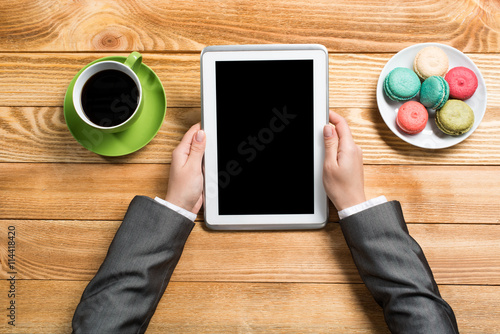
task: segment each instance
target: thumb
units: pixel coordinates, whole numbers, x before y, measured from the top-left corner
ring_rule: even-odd
[[[194,164],[201,164],[202,159],[204,154],[206,143],[206,139],[205,132],[202,130],[198,130],[193,136],[191,144],[191,146],[187,163]]]
[[[338,150],[339,140],[337,133],[335,129],[330,123],[324,126],[323,132],[325,147],[325,162],[329,161],[337,163],[337,154]]]

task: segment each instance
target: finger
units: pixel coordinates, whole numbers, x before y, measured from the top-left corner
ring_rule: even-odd
[[[190,211],[193,213],[198,214],[199,210],[200,210],[203,203],[203,193],[199,198],[197,202],[194,206]]]
[[[334,125],[336,130],[338,134],[339,141],[339,145],[341,146],[349,144],[349,145],[354,143],[353,137],[349,127],[346,121],[343,117],[336,113],[332,111],[330,111],[329,116],[330,122]]]
[[[173,163],[179,163],[182,167],[186,163],[191,149],[191,145],[193,136],[200,128],[200,123],[197,123],[190,128],[184,135],[180,142],[176,148],[173,153]]]
[[[332,125],[328,124],[324,126],[323,132],[325,147],[325,163],[330,163],[337,164],[337,157],[339,141],[338,135],[336,129]]]
[[[196,133],[201,127],[200,123],[196,123],[186,132],[181,141],[179,145],[185,147],[189,149],[191,147],[191,143],[193,138],[194,133]]]
[[[206,136],[204,130],[199,130],[194,133],[192,137],[190,150],[188,159],[187,164],[195,164],[200,166],[201,169],[201,164],[203,157],[206,145]]]

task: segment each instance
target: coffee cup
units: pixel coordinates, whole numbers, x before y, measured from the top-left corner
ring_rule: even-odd
[[[132,52],[123,63],[115,61],[103,61],[95,63],[84,70],[76,80],[72,93],[74,107],[80,119],[93,128],[109,133],[113,133],[126,130],[138,119],[143,108],[143,96],[142,87],[137,74],[142,62],[142,55],[137,52]]]

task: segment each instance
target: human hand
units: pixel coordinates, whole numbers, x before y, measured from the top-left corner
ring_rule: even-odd
[[[325,145],[325,158],[323,172],[323,182],[326,193],[335,206],[339,211],[366,201],[364,190],[364,181],[362,152],[359,146],[355,144],[349,127],[345,119],[331,110],[329,114],[329,119],[332,124],[325,125],[323,132]]]
[[[206,144],[206,137],[204,131],[200,129],[200,122],[190,128],[183,137],[179,144],[173,152],[167,193],[165,200],[180,207],[197,214],[200,209],[203,202],[203,184],[202,161]]]

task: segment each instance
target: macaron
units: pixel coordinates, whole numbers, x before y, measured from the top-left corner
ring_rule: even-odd
[[[421,103],[414,101],[408,101],[401,106],[398,111],[396,119],[396,123],[400,129],[404,132],[408,134],[416,134],[422,131],[425,127],[428,120],[428,113],[425,107]]]
[[[406,101],[411,99],[417,95],[420,89],[421,83],[417,75],[411,70],[407,68],[401,67],[397,67],[390,72],[387,76],[384,81],[384,90],[386,94],[391,100],[396,101]]]
[[[418,52],[414,60],[414,70],[420,79],[423,81],[429,77],[434,76],[444,76],[448,70],[449,66],[449,62],[448,58],[446,54],[441,48],[433,46],[422,48],[419,52]]]
[[[420,92],[420,102],[426,107],[433,109],[440,109],[447,101],[449,97],[450,89],[448,84],[444,78],[440,76],[431,76],[425,80],[422,84]]]
[[[472,127],[474,123],[474,114],[472,109],[464,101],[453,99],[449,99],[441,109],[436,112],[435,122],[439,129],[446,134],[455,136],[463,134],[469,131]]]
[[[465,67],[454,67],[446,74],[445,79],[448,83],[450,88],[450,97],[455,99],[464,100],[468,99],[473,96],[478,86],[478,81],[477,77],[473,71]]]

